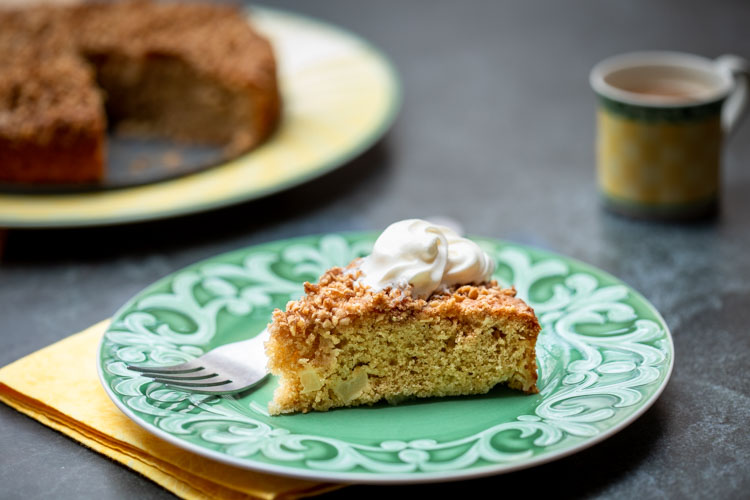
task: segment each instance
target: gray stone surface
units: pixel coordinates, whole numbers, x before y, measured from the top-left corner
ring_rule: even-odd
[[[688,226],[649,223],[612,216],[599,208],[593,169],[594,100],[587,83],[588,69],[602,57],[629,50],[663,48],[689,51],[713,57],[730,51],[750,57],[750,2],[569,1],[565,2],[364,2],[284,0],[273,5],[322,18],[358,33],[390,54],[402,78],[405,103],[393,128],[382,141],[361,157],[325,177],[273,197],[214,212],[167,221],[108,228],[43,231],[10,230],[0,266],[0,366],[111,315],[127,299],[160,276],[217,253],[275,239],[313,233],[357,229],[379,229],[399,218],[440,214],[459,219],[469,232],[533,245],[569,255],[611,272],[643,293],[661,311],[673,333],[676,351],[673,378],[660,399],[646,414],[619,434],[579,454],[529,470],[475,481],[404,487],[355,487],[330,494],[331,499],[361,495],[409,497],[442,493],[463,496],[529,491],[573,498],[746,498],[750,487],[750,379],[748,371],[750,305],[750,168],[750,123],[740,130],[726,151],[721,212],[717,218]],[[172,495],[149,481],[0,404],[0,498],[168,498]]]

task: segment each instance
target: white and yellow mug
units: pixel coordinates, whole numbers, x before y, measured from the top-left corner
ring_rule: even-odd
[[[690,218],[715,212],[719,196],[721,153],[724,140],[735,130],[747,110],[749,63],[738,56],[726,55],[714,60],[694,55],[675,52],[638,52],[613,57],[600,62],[591,71],[590,82],[598,98],[597,168],[599,184],[606,206],[618,212],[647,218]]]

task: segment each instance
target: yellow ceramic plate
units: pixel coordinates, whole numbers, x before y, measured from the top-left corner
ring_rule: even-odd
[[[342,165],[372,145],[392,123],[400,100],[399,88],[394,69],[382,54],[357,36],[330,25],[306,17],[267,8],[254,8],[251,13],[254,25],[272,40],[278,61],[284,108],[281,125],[271,140],[249,153],[219,166],[191,175],[153,184],[114,190],[59,194],[31,193],[0,194],[0,227],[64,227],[104,225],[156,219],[199,212],[261,197],[300,184]]]

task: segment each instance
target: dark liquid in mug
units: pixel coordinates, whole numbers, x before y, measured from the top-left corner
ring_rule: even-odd
[[[698,82],[687,80],[661,79],[656,79],[630,83],[628,86],[623,85],[619,86],[622,90],[651,97],[663,98],[667,100],[692,101],[697,101],[702,99],[711,93],[712,89],[710,86]]]

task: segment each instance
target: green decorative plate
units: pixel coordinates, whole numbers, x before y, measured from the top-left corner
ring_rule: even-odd
[[[265,327],[273,310],[302,295],[302,282],[313,281],[328,268],[369,253],[375,233],[314,236],[275,242],[228,253],[194,265],[158,281],[132,299],[116,315],[101,343],[98,362],[102,384],[117,406],[143,428],[187,450],[236,466],[272,473],[327,481],[383,483],[422,482],[475,477],[506,472],[553,460],[587,448],[624,428],[654,403],[668,381],[673,363],[673,346],[669,331],[659,313],[639,294],[614,277],[578,261],[536,249],[488,239],[476,239],[497,262],[496,278],[505,285],[515,285],[520,295],[533,306],[544,328],[537,344],[540,394],[530,396],[498,386],[487,395],[416,400],[397,406],[381,405],[272,417],[266,411],[277,381],[271,376],[255,390],[232,396],[205,396],[176,391],[126,370],[126,363],[167,365],[191,359],[218,345],[252,337]]]

